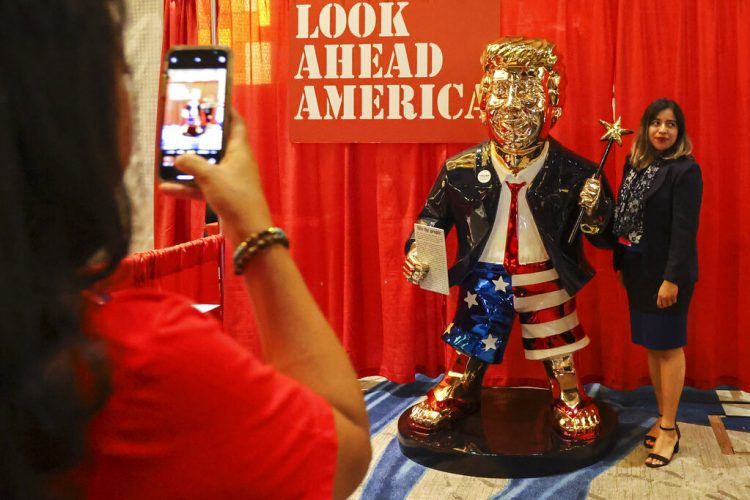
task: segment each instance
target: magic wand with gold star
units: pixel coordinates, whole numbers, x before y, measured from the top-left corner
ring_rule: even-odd
[[[601,138],[602,141],[607,141],[607,145],[593,178],[598,179],[601,177],[601,173],[608,157],[612,144],[616,142],[620,146],[622,146],[622,135],[633,134],[632,130],[621,128],[621,117],[619,117],[611,124],[601,119],[599,121],[601,125],[605,127],[606,131]],[[585,212],[585,208],[581,208],[576,222],[568,239],[568,244],[571,245],[575,239]]]

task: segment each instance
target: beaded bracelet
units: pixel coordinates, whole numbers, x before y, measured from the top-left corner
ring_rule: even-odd
[[[280,244],[287,248],[289,247],[289,241],[283,230],[277,227],[271,227],[261,232],[251,234],[248,238],[238,245],[233,255],[233,263],[235,275],[242,275],[247,264],[253,256],[263,249],[275,244]]]

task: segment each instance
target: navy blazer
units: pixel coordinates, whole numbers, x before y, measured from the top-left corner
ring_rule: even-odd
[[[476,264],[485,246],[496,216],[501,184],[489,157],[489,143],[485,142],[450,158],[444,163],[424,206],[418,217],[418,223],[442,228],[446,233],[455,226],[458,240],[458,253],[456,261],[449,271],[449,285],[461,284]],[[559,275],[564,288],[573,296],[595,273],[583,255],[580,232],[572,245],[568,245],[567,240],[579,212],[578,200],[580,191],[586,179],[594,173],[596,165],[577,155],[550,137],[548,154],[544,164],[527,190],[526,198],[548,255]],[[599,234],[586,236],[597,246],[611,247],[611,226],[614,202],[607,180],[603,178],[599,204],[592,217],[585,217],[583,221],[600,229]],[[413,234],[406,244],[406,252],[413,241]]]
[[[703,185],[700,167],[691,156],[667,161],[661,165],[645,195],[644,210],[644,232],[640,242],[643,254],[644,271],[649,274],[680,285],[694,283],[698,278],[697,234]],[[621,269],[623,248],[617,244],[614,255],[614,262],[615,271]],[[626,162],[623,179],[627,176],[632,167]]]

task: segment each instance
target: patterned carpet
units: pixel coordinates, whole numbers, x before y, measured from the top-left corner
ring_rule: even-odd
[[[650,386],[627,392],[617,391],[595,384],[586,387],[589,394],[612,405],[618,413],[619,425],[617,441],[612,451],[601,461],[591,466],[566,474],[530,479],[499,479],[462,476],[425,468],[403,456],[398,446],[396,422],[401,413],[419,399],[439,380],[419,376],[413,384],[399,385],[380,378],[369,378],[362,381],[371,427],[373,461],[365,481],[351,498],[356,499],[527,499],[611,499],[672,498],[750,499],[750,394],[730,390],[702,391],[686,388],[683,394],[678,419],[682,433],[681,448],[674,461],[666,468],[652,470],[642,465],[648,451],[641,445],[642,437],[654,422],[656,407]],[[733,454],[723,454],[714,431],[709,423],[709,415],[719,415],[727,433]]]

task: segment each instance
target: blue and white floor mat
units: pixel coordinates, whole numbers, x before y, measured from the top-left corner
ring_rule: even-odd
[[[396,384],[383,379],[367,379],[371,387],[365,393],[373,451],[373,460],[364,482],[351,498],[356,499],[530,499],[539,500],[652,498],[656,499],[711,498],[750,499],[750,394],[729,390],[704,391],[686,388],[682,397],[678,418],[682,435],[680,451],[668,466],[660,469],[650,469],[642,465],[648,452],[641,444],[643,436],[655,421],[656,406],[651,387],[645,387],[629,392],[616,391],[597,384],[586,386],[590,395],[610,403],[618,413],[619,427],[617,442],[613,450],[601,461],[583,469],[560,475],[526,479],[503,479],[462,476],[423,467],[402,455],[397,441],[397,421],[402,412],[417,401],[440,380],[418,375],[416,382],[409,384]],[[711,414],[721,416],[735,454],[723,455],[708,419]]]

